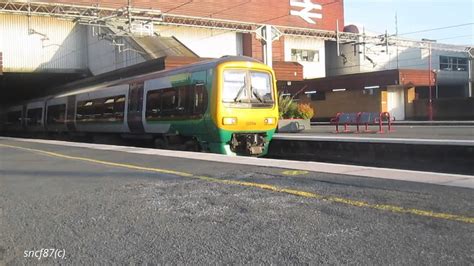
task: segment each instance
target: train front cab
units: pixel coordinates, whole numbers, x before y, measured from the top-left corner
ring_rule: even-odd
[[[273,70],[269,67],[263,64],[256,62],[246,62],[232,61],[219,64],[217,68],[215,81],[217,89],[213,93],[214,103],[211,107],[211,111],[214,122],[217,128],[219,143],[210,143],[211,151],[224,154],[235,155],[240,155],[261,156],[267,154],[269,143],[276,129],[278,121],[278,114],[277,91],[275,77]]]

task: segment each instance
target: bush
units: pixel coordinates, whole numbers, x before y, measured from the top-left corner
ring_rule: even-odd
[[[292,102],[290,105],[286,114],[284,117],[285,118],[298,118],[299,113],[298,112],[298,104],[296,102]]]
[[[314,111],[312,107],[308,104],[299,104],[294,101],[293,97],[291,97],[283,96],[280,92],[279,97],[279,117],[285,119],[299,118],[300,119],[311,119],[314,115]]]
[[[293,102],[293,98],[284,96],[280,93],[279,96],[279,117],[282,118],[289,118],[288,116],[290,111],[289,111]]]
[[[308,104],[298,104],[297,107],[297,116],[303,119],[311,119],[314,115],[314,111],[312,107]]]

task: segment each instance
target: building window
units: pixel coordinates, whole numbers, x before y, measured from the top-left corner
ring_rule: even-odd
[[[454,57],[444,56],[440,56],[440,70],[447,71],[467,71],[468,65],[468,59],[466,58]]]
[[[317,50],[310,50],[296,49],[292,49],[291,52],[291,60],[294,61],[315,62],[319,62],[320,60],[319,55],[319,51]]]

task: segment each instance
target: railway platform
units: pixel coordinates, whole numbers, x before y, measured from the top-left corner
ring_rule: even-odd
[[[373,133],[335,133],[335,127],[327,125],[314,125],[308,130],[298,133],[287,133],[275,134],[270,147],[270,157],[275,158],[346,163],[407,169],[429,171],[474,174],[474,169],[472,162],[474,155],[474,126],[468,125],[428,125],[395,125],[393,132],[382,134],[376,133],[377,128],[372,126]],[[355,130],[354,126],[348,128]]]
[[[364,262],[368,256],[378,263],[414,264],[420,262],[441,263],[469,261],[471,255],[474,206],[472,202],[474,176],[410,171],[323,163],[239,157],[119,146],[1,137],[0,142],[0,215],[2,231],[0,235],[1,262],[8,264],[20,264],[29,262],[22,251],[45,247],[65,250],[67,263],[161,262],[198,263],[256,263],[264,261],[291,263],[303,263],[314,261],[325,263]],[[366,245],[369,241],[372,248],[365,248],[359,252],[347,252],[353,248]]]

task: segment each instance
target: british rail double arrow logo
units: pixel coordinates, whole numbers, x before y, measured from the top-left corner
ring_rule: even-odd
[[[293,7],[299,7],[304,8],[298,11],[294,10],[290,10],[290,15],[297,16],[301,17],[303,19],[307,22],[311,24],[316,24],[316,22],[311,18],[319,19],[323,18],[321,13],[315,13],[311,11],[316,10],[322,10],[322,6],[318,4],[314,4],[311,0],[290,0],[290,6]]]

